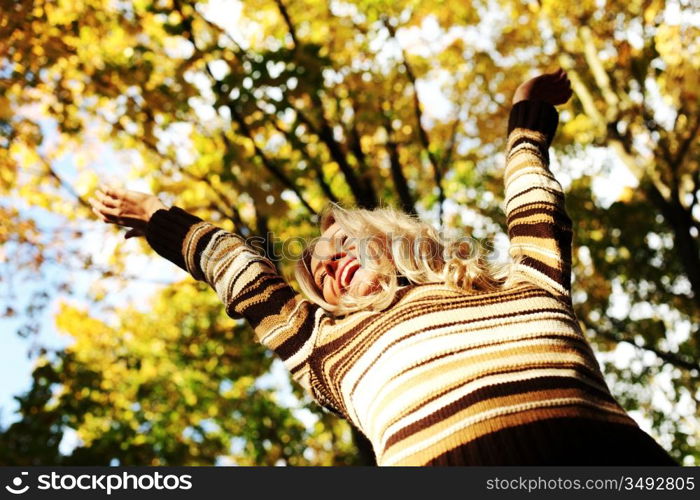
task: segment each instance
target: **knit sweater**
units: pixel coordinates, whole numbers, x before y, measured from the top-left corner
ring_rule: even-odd
[[[660,446],[644,433],[613,398],[572,308],[570,292],[572,223],[566,212],[562,187],[549,170],[548,149],[559,121],[555,107],[540,101],[522,101],[513,106],[509,119],[505,168],[505,208],[511,256],[524,256],[514,271],[522,279],[518,285],[503,291],[471,294],[437,283],[402,286],[391,305],[382,311],[361,311],[337,318],[295,291],[276,271],[274,265],[235,234],[223,230],[177,207],[157,211],[148,223],[147,239],[154,250],[214,289],[232,318],[245,318],[253,328],[257,340],[279,355],[295,380],[322,406],[344,417],[370,439],[379,465],[469,464],[482,465],[564,464],[568,463],[675,464]]]

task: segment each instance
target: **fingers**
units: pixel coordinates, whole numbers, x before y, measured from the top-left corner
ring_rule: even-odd
[[[122,223],[122,219],[117,215],[112,213],[108,213],[106,208],[97,205],[91,207],[91,211],[103,222],[107,223],[120,224]]]
[[[567,73],[562,67],[553,72],[542,74],[525,82],[517,89],[513,99],[514,104],[525,99],[533,99],[546,101],[554,105],[559,105],[564,104],[572,97],[573,93]]]
[[[121,213],[120,209],[112,207],[108,207],[104,205],[103,204],[100,208],[100,212],[106,216],[110,217],[117,218]]]
[[[119,216],[121,212],[121,197],[124,193],[122,190],[113,186],[102,185],[95,190],[94,197],[89,200],[92,207],[92,211],[105,222],[119,223],[120,219]]]
[[[91,206],[91,210],[101,221],[105,222],[109,222],[108,219],[93,206]]]
[[[107,207],[118,207],[119,203],[118,199],[112,195],[105,193],[98,189],[95,192],[95,196],[100,203]]]
[[[573,94],[573,91],[569,88],[568,88],[556,93],[552,98],[553,104],[558,105],[564,104],[569,101]]]
[[[132,216],[132,212],[129,208],[129,199],[125,198],[129,195],[129,192],[119,189],[102,185],[88,200],[92,211],[100,221],[130,228],[123,238],[128,239],[135,237],[145,236],[145,227],[142,221],[137,217]]]
[[[101,184],[98,189],[106,194],[115,198],[119,198],[125,194],[124,190],[115,185],[109,184]]]
[[[559,68],[558,70],[551,74],[553,76],[553,80],[552,84],[554,85],[555,91],[563,96],[566,95],[567,99],[572,96],[571,87],[571,83],[566,72],[563,68]]]
[[[559,82],[569,78],[566,72],[563,68],[560,67],[560,68],[550,73],[546,73],[542,76],[546,77],[549,80],[555,82]]]
[[[568,76],[565,76],[565,78],[562,83],[563,83],[564,87],[563,88],[564,91],[570,98],[573,93],[572,89],[571,88],[571,82],[568,78]]]
[[[558,81],[565,84],[570,87],[571,82],[570,81],[568,77],[568,74],[562,69],[560,69],[560,72],[558,77]]]
[[[89,198],[88,201],[90,203],[92,212],[101,220],[104,222],[118,223],[120,211],[119,208],[114,205],[112,201],[99,192],[95,193],[96,198]]]
[[[137,228],[132,228],[125,234],[124,239],[128,239],[132,237],[138,237],[146,235],[143,231]]]
[[[565,72],[563,68],[559,67],[559,68],[551,73],[553,75],[560,77],[565,74]]]
[[[126,191],[113,185],[102,184],[96,189],[95,194],[96,198],[104,205],[108,207],[119,207],[121,202],[125,197]]]

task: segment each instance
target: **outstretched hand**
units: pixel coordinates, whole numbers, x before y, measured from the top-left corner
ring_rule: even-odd
[[[158,209],[167,208],[156,196],[150,194],[127,190],[111,186],[100,186],[95,192],[95,197],[89,199],[92,210],[103,222],[115,224],[131,228],[125,235],[125,239],[132,237],[145,235],[147,224],[151,217]]]
[[[540,75],[524,82],[517,89],[514,95],[512,103],[514,105],[518,102],[524,100],[539,100],[555,105],[565,104],[572,96],[571,84],[565,71],[561,67],[557,71]]]

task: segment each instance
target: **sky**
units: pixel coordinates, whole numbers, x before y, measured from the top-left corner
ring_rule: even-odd
[[[116,245],[121,245],[131,253],[127,260],[130,273],[142,276],[145,280],[120,291],[109,291],[103,306],[133,304],[144,309],[148,298],[164,283],[186,279],[187,274],[169,262],[156,256],[143,254],[136,239],[127,241],[102,222],[92,219],[81,222],[84,235],[75,243],[88,251],[97,265],[109,267],[108,257]],[[16,419],[17,404],[12,397],[29,389],[34,360],[26,356],[31,342],[14,334],[20,323],[20,318],[0,318],[0,333],[2,340],[0,358],[0,426],[6,426]],[[594,195],[605,205],[613,202],[626,186],[634,187],[637,181],[607,149],[592,149],[586,161],[572,162],[562,165],[556,155],[552,155],[552,170],[566,190],[572,180],[591,168],[600,173],[593,182]],[[79,156],[69,152],[58,159],[53,166],[60,176],[80,191],[89,184],[83,174],[86,170],[94,172],[102,181],[118,181],[126,188],[148,192],[148,185],[141,179],[123,178],[125,162],[133,161],[133,157],[114,150],[108,143],[101,143],[85,168],[79,165],[84,161]],[[456,35],[475,43],[480,40],[471,31],[452,31],[448,34],[441,31],[434,19],[428,18],[420,28],[398,31],[398,42],[409,53],[438,52]],[[418,93],[425,106],[426,121],[445,119],[451,112],[451,105],[440,89],[441,75],[433,75],[432,79],[419,81]],[[55,330],[53,319],[60,301],[67,299],[58,295],[41,315],[41,332],[32,342],[57,348],[67,345],[71,339]],[[206,10],[207,17],[221,22],[235,37],[239,37],[240,2],[213,0]],[[0,204],[15,203],[23,213],[35,215],[41,227],[59,227],[62,223],[61,217],[28,206],[20,199],[0,199]],[[76,293],[73,303],[90,302],[81,300],[95,284],[97,273],[75,272],[70,277]],[[603,355],[622,367],[633,358],[635,348],[621,343],[616,351]],[[291,404],[292,398],[279,364],[262,383],[279,387]],[[40,122],[48,144],[56,139],[56,123],[44,117]],[[621,290],[617,290],[611,315],[626,314],[630,304],[625,304]],[[45,264],[44,279],[48,280],[69,272],[58,265]],[[43,286],[40,282],[18,288],[18,303],[26,302],[31,291]],[[631,412],[632,417],[648,432],[651,427],[639,413]],[[75,444],[75,436],[69,434],[62,446],[66,452]],[[447,213],[464,209],[448,202],[445,208]],[[670,384],[669,375],[658,380],[660,387]],[[386,44],[387,58],[398,48]],[[206,117],[212,111],[203,106],[199,117]],[[664,104],[660,101],[657,108],[663,121]],[[104,311],[94,310],[93,315],[104,318]],[[669,21],[674,19],[674,9],[669,7]],[[508,241],[502,238],[498,243],[503,249]],[[300,414],[300,418],[311,421],[310,415]],[[106,281],[101,284],[112,290],[111,284]],[[487,14],[497,17],[498,11]],[[181,155],[188,156],[184,147]],[[685,334],[681,326],[679,336]]]

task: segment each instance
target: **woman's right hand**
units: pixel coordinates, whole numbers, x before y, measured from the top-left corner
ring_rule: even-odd
[[[514,105],[523,100],[539,100],[555,105],[565,104],[571,97],[573,93],[566,71],[560,68],[557,71],[537,76],[521,84],[517,89],[514,95],[512,103]]]
[[[136,236],[144,236],[148,222],[153,214],[158,210],[168,208],[155,196],[150,194],[127,190],[110,186],[100,186],[95,192],[95,198],[89,199],[93,212],[104,222],[116,224],[131,228],[125,235],[126,239]]]

